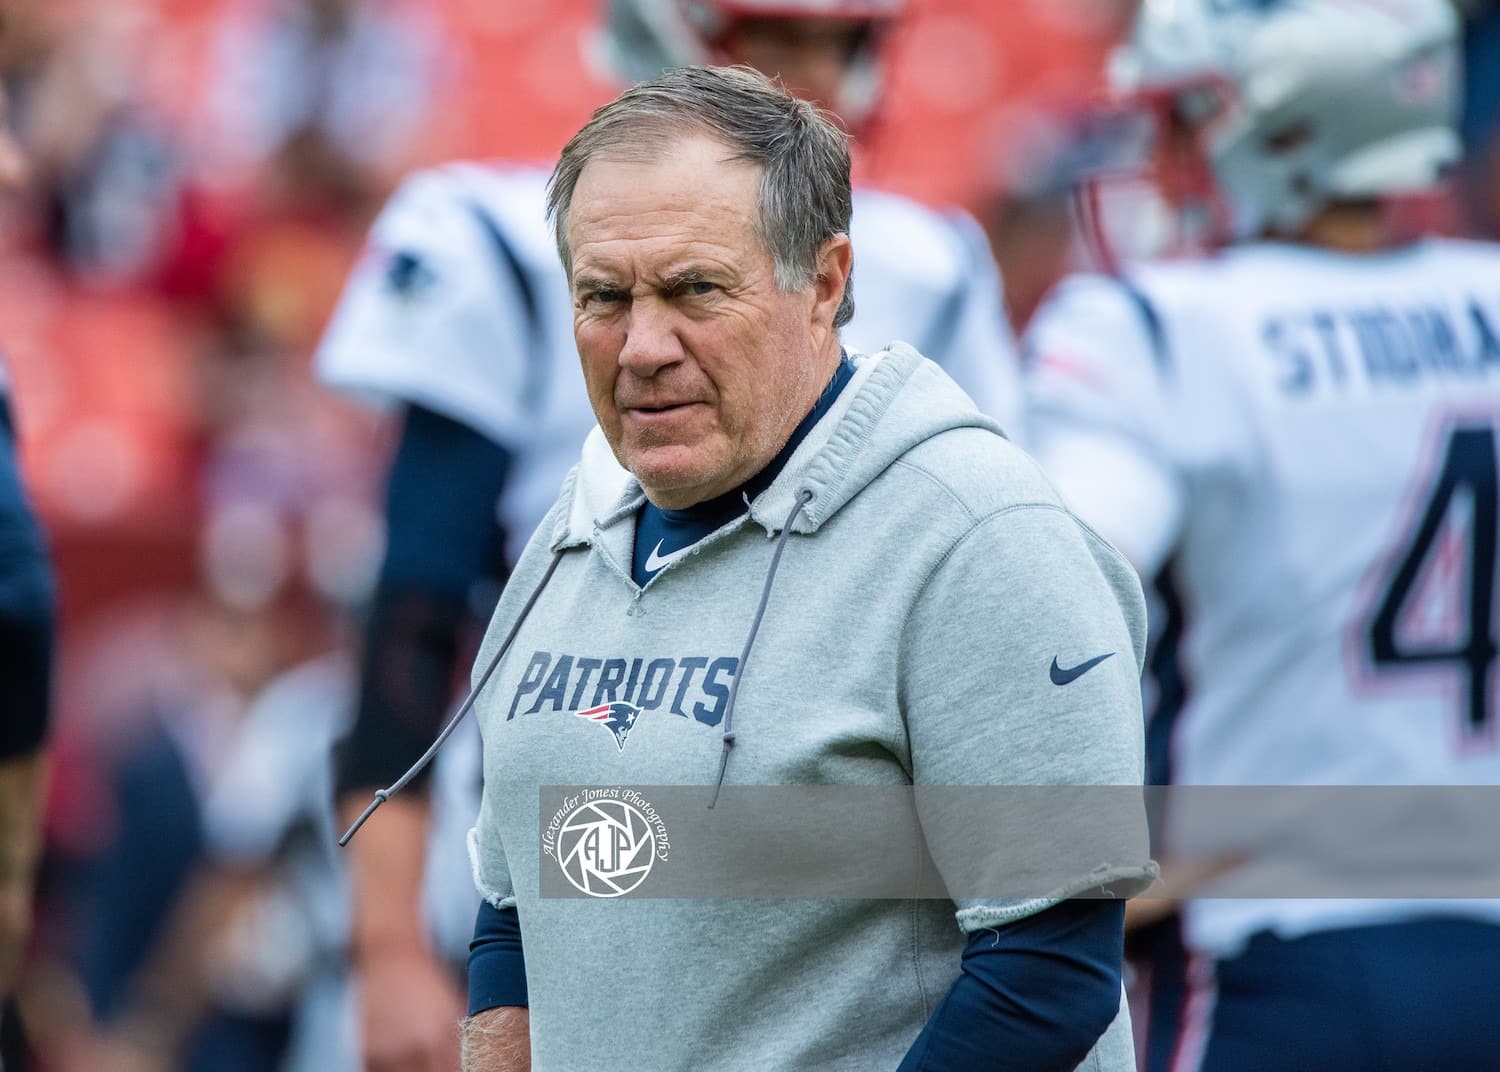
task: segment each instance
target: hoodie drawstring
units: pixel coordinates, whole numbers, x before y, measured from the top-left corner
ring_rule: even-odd
[[[550,564],[491,660],[479,681],[470,691],[456,713],[421,757],[392,786],[376,791],[374,799],[337,842],[344,847],[376,809],[381,804],[403,788],[430,762],[468,713],[510,646],[559,564],[563,551],[558,551],[553,554]]]
[[[792,525],[797,516],[814,497],[814,493],[807,488],[798,493],[797,500],[783,526],[767,572],[759,604],[748,632],[735,676],[731,684],[723,721],[722,750],[713,796],[709,804],[710,810],[715,806],[722,788],[730,752],[735,739],[732,727],[732,719],[739,686],[744,677],[750,654],[767,606],[781,557],[792,530]]]

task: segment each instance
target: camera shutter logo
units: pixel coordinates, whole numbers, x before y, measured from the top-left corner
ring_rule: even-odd
[[[557,860],[569,882],[583,893],[597,897],[619,897],[638,887],[650,873],[656,854],[656,836],[642,811],[620,799],[603,799],[581,803],[564,820],[559,831]]]

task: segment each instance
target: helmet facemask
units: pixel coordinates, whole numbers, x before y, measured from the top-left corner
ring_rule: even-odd
[[[1101,267],[1114,271],[1126,260],[1199,256],[1232,239],[1233,215],[1230,201],[1219,186],[1209,157],[1213,134],[1234,114],[1233,87],[1216,78],[1207,77],[1134,93],[1097,113],[1091,123],[1097,143],[1090,163],[1075,186],[1075,209],[1090,252]]]

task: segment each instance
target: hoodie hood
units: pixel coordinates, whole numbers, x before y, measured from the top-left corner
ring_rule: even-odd
[[[797,533],[813,533],[885,469],[919,443],[953,429],[971,427],[1004,434],[998,424],[978,411],[973,402],[938,366],[904,343],[892,342],[886,350],[872,355],[851,354],[858,371],[825,417],[810,432],[773,483],[750,504],[749,518],[772,536],[780,531],[804,491],[811,494],[790,527]],[[596,533],[638,510],[646,497],[639,483],[618,462],[598,427],[588,435],[580,461],[565,482],[549,545],[553,551],[594,543]]]

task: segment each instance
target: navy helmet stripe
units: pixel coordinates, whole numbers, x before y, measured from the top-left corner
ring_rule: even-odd
[[[547,385],[546,362],[548,357],[540,298],[519,256],[496,221],[479,204],[470,204],[470,209],[489,241],[497,261],[521,302],[526,321],[526,337],[529,343],[527,369],[522,387],[522,399],[529,412],[537,412],[544,403]]]
[[[1116,280],[1132,303],[1137,309],[1147,330],[1154,359],[1159,373],[1167,377],[1173,373],[1173,362],[1163,318],[1145,292],[1132,281],[1122,276],[1114,276]]]

